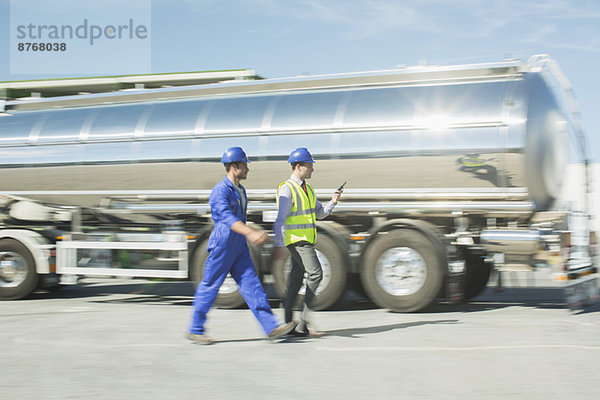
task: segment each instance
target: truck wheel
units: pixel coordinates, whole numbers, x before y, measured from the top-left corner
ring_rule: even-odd
[[[364,261],[361,277],[365,289],[370,298],[378,305],[396,312],[412,312],[420,310],[431,304],[440,290],[443,281],[442,258],[439,247],[424,235],[414,230],[402,229],[378,236],[367,248],[364,255]]]
[[[0,239],[0,299],[11,300],[24,298],[33,292],[36,288],[38,284],[38,276],[35,267],[34,258],[30,252],[24,245],[17,241],[12,239]]]
[[[324,234],[319,234],[316,242],[315,249],[323,270],[323,278],[317,290],[311,305],[311,309],[316,310],[322,310],[326,309],[335,303],[340,298],[344,291],[346,284],[347,275],[343,256],[339,248],[333,239]],[[283,260],[273,263],[271,272],[273,276],[275,289],[281,298],[285,296],[288,278],[291,271],[291,259],[288,252],[288,256]],[[305,280],[303,280],[296,303],[301,305],[305,292]]]
[[[219,289],[219,293],[215,302],[215,306],[219,308],[224,308],[228,309],[239,308],[245,305],[245,301],[239,291],[238,285],[229,273],[222,285]],[[197,248],[194,252],[190,264],[190,275],[195,289],[202,280],[205,264],[209,254],[207,251],[208,240],[204,240]],[[261,278],[259,271],[259,263],[260,255],[255,246],[249,246],[250,254],[254,263],[257,274]]]
[[[465,293],[466,299],[471,299],[479,295],[486,287],[491,274],[491,270],[492,268],[490,263],[486,263],[482,257],[474,254],[468,254],[466,258]]]

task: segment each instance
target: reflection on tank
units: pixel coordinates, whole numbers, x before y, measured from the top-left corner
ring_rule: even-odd
[[[473,174],[476,178],[491,182],[496,187],[500,186],[500,184],[496,167],[488,163],[494,161],[495,157],[489,158],[482,158],[479,153],[471,153],[460,157],[456,160],[459,165],[459,170]]]

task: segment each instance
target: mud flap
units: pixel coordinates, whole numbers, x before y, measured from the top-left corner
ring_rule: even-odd
[[[596,274],[579,278],[568,283],[564,288],[563,295],[567,305],[571,310],[580,309],[600,301],[600,291],[598,287],[598,275]]]
[[[449,304],[457,304],[466,301],[465,291],[466,273],[465,264],[463,260],[449,261],[449,269],[446,281],[446,299]]]

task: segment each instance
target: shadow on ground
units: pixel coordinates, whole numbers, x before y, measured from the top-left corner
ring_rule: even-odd
[[[352,338],[364,335],[381,333],[400,329],[404,329],[419,326],[426,325],[449,324],[461,324],[457,319],[448,319],[446,320],[418,321],[414,322],[392,324],[358,328],[350,328],[334,330],[331,330],[324,332],[326,336],[334,336]]]

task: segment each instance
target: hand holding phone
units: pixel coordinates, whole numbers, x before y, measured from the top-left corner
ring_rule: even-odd
[[[339,186],[337,190],[334,193],[332,197],[332,201],[334,205],[338,205],[337,204],[341,196],[341,194],[345,185],[348,182],[344,182],[341,186]]]

